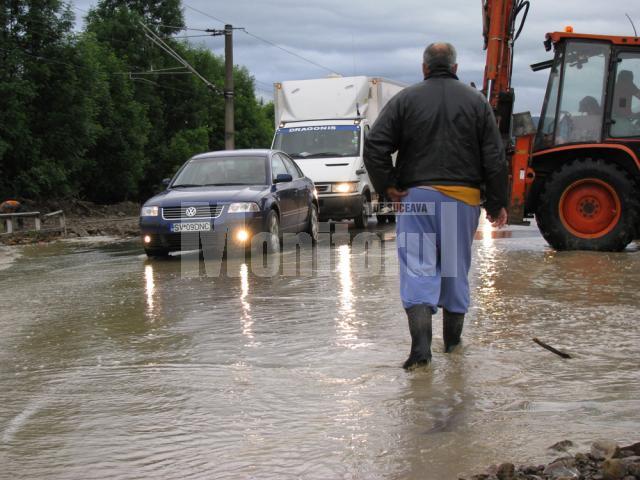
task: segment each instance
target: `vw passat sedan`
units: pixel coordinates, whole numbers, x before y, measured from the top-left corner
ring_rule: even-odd
[[[269,232],[270,248],[278,248],[280,235],[284,232],[308,232],[315,242],[318,234],[318,205],[313,182],[303,174],[287,154],[272,150],[236,150],[205,153],[193,157],[187,161],[170,181],[166,181],[167,189],[147,201],[142,207],[140,219],[141,232],[145,251],[148,256],[166,256],[171,252],[180,250],[187,245],[198,249],[198,238],[206,238],[207,232],[226,232],[226,241],[247,246],[257,232]]]

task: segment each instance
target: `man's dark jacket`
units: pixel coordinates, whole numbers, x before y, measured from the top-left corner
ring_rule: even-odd
[[[432,73],[423,82],[404,89],[388,102],[372,128],[364,147],[364,162],[376,192],[383,193],[390,185],[402,189],[416,186],[443,185],[470,186],[482,189],[485,198],[484,207],[491,216],[497,215],[502,207],[506,207],[508,199],[508,173],[502,140],[491,108],[484,96],[476,90],[460,82],[454,74],[444,69]],[[395,168],[393,167],[391,154],[398,151]]]

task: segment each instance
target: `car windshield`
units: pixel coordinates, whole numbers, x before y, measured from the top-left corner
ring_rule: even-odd
[[[190,160],[181,171],[171,186],[173,188],[184,188],[202,186],[231,185],[266,185],[266,166],[265,157],[259,156],[229,156],[227,157],[207,157]]]
[[[274,148],[285,152],[294,158],[313,158],[346,157],[358,156],[360,148],[360,127],[355,125],[334,125],[330,126],[323,126],[280,128],[275,134]]]

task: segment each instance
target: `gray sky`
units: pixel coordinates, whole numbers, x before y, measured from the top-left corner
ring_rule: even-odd
[[[265,39],[344,75],[381,76],[412,84],[421,80],[420,66],[422,51],[427,44],[436,41],[449,41],[457,47],[459,56],[459,75],[463,81],[481,84],[484,64],[480,0],[325,0],[321,2],[298,0],[241,0],[225,1],[187,0],[183,3]],[[571,24],[576,32],[627,35],[634,33],[624,13],[629,13],[640,30],[640,1],[609,0],[605,3],[593,0],[531,0],[531,11],[523,33],[517,44],[513,83],[517,97],[516,111],[531,110],[534,115],[539,114],[548,71],[532,73],[529,64],[550,58],[551,54],[545,51],[542,44],[546,32],[561,30]],[[273,81],[325,77],[329,72],[237,30],[234,35],[234,62],[247,67],[254,77],[261,95],[270,98]],[[221,28],[223,24],[185,7],[186,27],[197,28]],[[223,37],[190,38],[193,43],[202,43],[218,54],[223,54]],[[75,0],[75,6],[85,10],[95,4],[95,0]],[[201,32],[188,31],[183,34],[195,35]]]

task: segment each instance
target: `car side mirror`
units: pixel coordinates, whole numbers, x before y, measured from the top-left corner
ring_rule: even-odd
[[[284,183],[291,182],[293,179],[292,175],[288,174],[278,174],[275,179],[274,182],[275,183]]]
[[[171,181],[171,178],[164,178],[162,181],[162,185],[166,187],[168,187]]]

